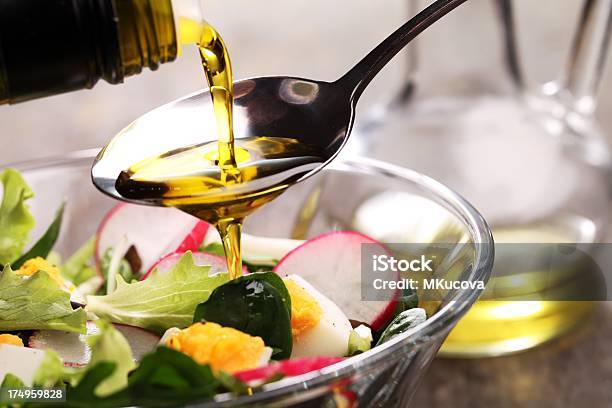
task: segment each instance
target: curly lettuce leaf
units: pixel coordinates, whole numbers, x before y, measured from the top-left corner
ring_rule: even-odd
[[[95,395],[102,397],[109,395],[127,386],[128,382],[128,375],[136,366],[129,343],[122,334],[109,323],[104,321],[99,321],[96,323],[101,332],[87,340],[92,351],[91,358],[88,367],[94,367],[101,363],[115,363],[115,368],[112,374],[95,387]]]
[[[35,222],[26,201],[33,197],[33,192],[29,187],[19,172],[14,169],[6,169],[0,176],[0,180],[3,185],[3,197],[0,206],[0,264],[4,265],[10,263],[19,257],[28,241],[30,231],[34,226]]]
[[[195,310],[198,304],[207,300],[214,289],[230,280],[227,274],[217,274],[209,277],[210,266],[198,266],[194,264],[191,252],[186,252],[177,263],[173,269],[165,273],[159,273],[155,270],[147,280],[127,284],[120,275],[116,275],[117,285],[115,291],[106,296],[87,296],[87,309],[98,316],[116,323],[120,323],[139,327],[160,333],[171,327],[185,327],[191,324]]]
[[[22,380],[18,377],[10,373],[7,373],[0,384],[0,390],[11,389],[19,389],[27,387]],[[14,401],[15,400],[11,401],[7,392],[0,392],[0,407],[15,407]]]
[[[28,330],[43,329],[60,330],[85,334],[86,312],[81,308],[74,310],[70,303],[70,294],[60,288],[47,272],[39,271],[29,278],[24,278],[18,275],[7,265],[0,274],[0,331]]]
[[[34,375],[33,382],[36,387],[47,388],[63,385],[63,381],[68,379],[70,371],[75,371],[75,369],[65,367],[59,355],[53,349],[47,349],[43,358],[43,360]]]
[[[125,337],[108,322],[100,320],[96,322],[99,329],[99,333],[86,339],[91,350],[91,359],[87,367],[65,367],[57,353],[52,350],[47,350],[41,364],[35,373],[33,383],[38,387],[60,387],[67,383],[83,392],[84,388],[86,394],[97,397],[105,397],[122,389],[128,385],[128,374],[136,368],[131,349]],[[105,376],[93,375],[97,380],[91,381],[93,372],[98,371],[100,366],[112,367],[112,369],[104,370]]]

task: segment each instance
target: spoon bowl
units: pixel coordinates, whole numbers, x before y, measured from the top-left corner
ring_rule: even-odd
[[[354,109],[346,95],[338,92],[338,88],[334,83],[289,77],[261,77],[234,82],[234,134],[237,145],[242,140],[257,137],[284,138],[295,139],[301,143],[316,146],[323,161],[314,168],[306,166],[291,174],[291,178],[300,180],[317,172],[338,153],[345,142],[353,121]],[[125,201],[133,201],[118,193],[114,185],[120,173],[139,161],[168,152],[217,140],[216,124],[209,90],[203,90],[167,104],[145,114],[122,130],[98,155],[92,169],[92,177],[95,185],[106,194]],[[255,189],[262,187],[260,183],[249,188]]]

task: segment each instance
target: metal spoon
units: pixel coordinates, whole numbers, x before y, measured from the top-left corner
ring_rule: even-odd
[[[300,142],[324,148],[326,163],[303,174],[300,180],[315,174],[337,155],[349,136],[355,117],[355,108],[360,96],[371,81],[392,58],[420,33],[466,0],[437,0],[389,36],[340,79],[330,82],[291,77],[265,77],[246,79],[234,83],[234,132],[236,139],[258,136],[293,138]],[[92,168],[92,178],[95,185],[103,192],[118,199],[125,200],[115,189],[115,183],[119,173],[141,160],[159,155],[172,150],[213,140],[217,135],[209,91],[201,91],[147,113],[120,132],[98,156]]]

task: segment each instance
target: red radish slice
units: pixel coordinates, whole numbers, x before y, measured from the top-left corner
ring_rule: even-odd
[[[351,231],[334,231],[329,233],[323,234],[309,240],[286,255],[273,270],[284,277],[292,274],[299,275],[339,306],[349,318],[361,321],[368,322],[373,330],[378,330],[383,327],[392,316],[394,311],[399,291],[389,291],[390,301],[361,301],[361,252],[362,244],[372,244],[378,246],[375,253],[390,254],[389,250],[381,243],[365,235]]]
[[[87,321],[87,334],[81,334],[50,330],[39,330],[34,332],[29,339],[29,347],[36,349],[52,349],[57,352],[66,366],[73,366],[78,367],[87,365],[91,357],[91,351],[86,341],[87,337],[99,333],[99,330],[93,321]],[[121,332],[128,342],[132,350],[133,357],[137,361],[141,360],[144,355],[154,349],[157,345],[159,341],[159,337],[153,333],[137,327],[119,324],[113,324],[114,328]]]
[[[201,244],[209,231],[211,225],[203,221],[199,220],[196,224],[174,252],[181,253],[188,251],[196,252]]]
[[[178,250],[182,252],[189,250],[196,251],[208,231],[209,225],[188,214],[172,208],[139,206],[134,204],[122,203],[113,208],[102,221],[96,233],[95,258],[98,271],[100,274],[100,261],[107,249],[115,246],[127,236],[128,246],[134,244],[142,261],[142,267],[145,272],[164,255]]]
[[[244,382],[264,381],[277,374],[282,374],[285,376],[297,376],[321,369],[344,360],[344,358],[311,357],[280,361],[262,367],[238,372],[234,374],[238,379]]]
[[[227,267],[226,258],[216,255],[203,252],[192,252],[194,264],[198,266],[211,266],[210,275],[227,272]],[[151,267],[147,273],[143,276],[142,280],[147,279],[155,268],[161,273],[165,273],[171,270],[185,253],[173,253],[164,257]],[[243,275],[248,273],[246,266],[243,266]]]

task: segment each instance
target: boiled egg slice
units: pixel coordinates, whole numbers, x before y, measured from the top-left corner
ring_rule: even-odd
[[[196,323],[187,328],[182,330],[175,328],[168,329],[161,341],[168,347],[188,355],[201,364],[209,364],[214,372],[222,370],[231,373],[259,367],[267,364],[272,354],[272,349],[266,346],[260,337],[252,336],[230,327],[223,327],[217,323],[207,322],[205,323]]]
[[[292,358],[323,356],[330,357],[342,357],[348,354],[348,342],[352,328],[348,318],[338,306],[298,275],[290,275],[283,279],[290,295],[292,316],[291,321],[293,340]]]
[[[0,344],[0,381],[4,378],[6,374],[13,374],[23,381],[26,386],[31,386],[35,375],[43,360],[46,352],[42,350],[33,349],[11,344]]]

